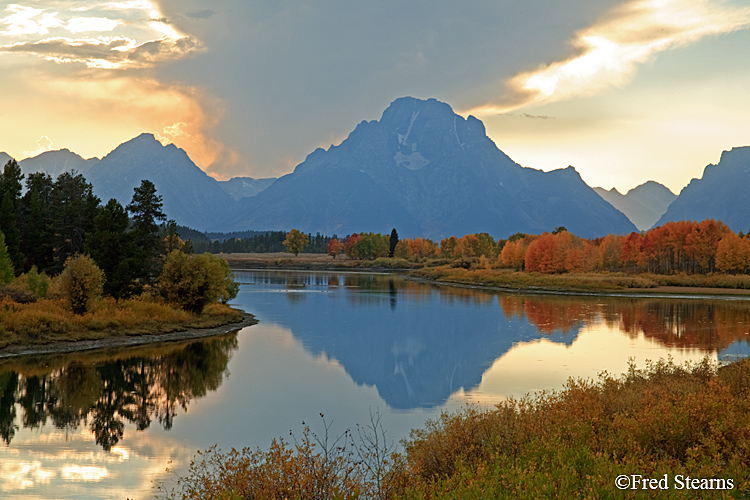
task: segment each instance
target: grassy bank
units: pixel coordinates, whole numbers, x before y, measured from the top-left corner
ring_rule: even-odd
[[[534,273],[501,269],[472,268],[468,269],[445,265],[434,267],[426,267],[408,272],[408,276],[447,283],[521,290],[537,290],[593,293],[600,292],[661,292],[663,287],[683,288],[687,294],[697,291],[689,289],[701,289],[701,293],[710,293],[711,288],[718,291],[735,290],[741,291],[750,289],[750,275],[689,275],[685,274],[665,275],[646,274],[630,275],[623,273],[578,273],[550,274]]]
[[[199,315],[175,308],[163,303],[147,299],[135,298],[116,301],[110,297],[100,301],[86,313],[81,315],[74,314],[64,299],[40,299],[34,302],[21,304],[8,300],[0,301],[0,348],[15,345],[31,345],[55,342],[101,339],[120,336],[158,334],[198,328],[209,328],[241,321],[243,313],[221,304],[211,304]]]
[[[604,373],[597,381],[570,381],[562,390],[505,402],[488,411],[470,407],[427,423],[404,441],[402,454],[391,454],[377,418],[361,432],[334,439],[318,437],[307,429],[293,445],[279,439],[267,450],[233,450],[227,454],[214,448],[199,455],[169,498],[233,499],[238,498],[387,498],[391,499],[580,498],[747,498],[750,493],[750,360],[746,359],[720,368],[708,361],[683,367],[663,361],[638,369],[634,366],[619,378]],[[656,478],[655,489],[642,490],[642,480],[633,488],[633,477]],[[620,489],[614,484],[619,476],[625,476],[626,489]]]

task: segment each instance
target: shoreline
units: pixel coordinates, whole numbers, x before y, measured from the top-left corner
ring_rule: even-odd
[[[401,275],[405,279],[422,283],[507,293],[546,295],[569,296],[643,298],[705,299],[750,300],[750,290],[740,289],[701,287],[660,286],[652,288],[634,288],[619,290],[580,291],[570,290],[559,290],[529,287],[525,288],[504,287],[463,282],[455,282],[435,280],[427,278]]]
[[[100,339],[91,340],[63,341],[46,344],[22,345],[7,346],[0,349],[0,359],[4,359],[34,355],[58,354],[101,349],[137,346],[155,343],[163,343],[211,337],[232,332],[258,323],[257,319],[251,314],[242,311],[243,317],[240,321],[228,323],[220,326],[207,328],[195,328],[161,334],[124,335]]]
[[[302,271],[395,274],[408,280],[445,286],[452,286],[507,293],[518,293],[560,295],[671,298],[698,299],[704,298],[746,300],[750,300],[750,289],[714,287],[664,285],[647,288],[632,288],[588,290],[565,290],[541,287],[505,286],[477,283],[426,278],[422,276],[411,276],[409,273],[418,269],[371,267],[360,267],[361,261],[338,259],[334,260],[324,254],[301,254],[296,257],[289,254],[272,253],[274,254],[225,254],[219,255],[226,260],[233,271]]]

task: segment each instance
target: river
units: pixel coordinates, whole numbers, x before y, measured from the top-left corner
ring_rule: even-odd
[[[331,272],[240,271],[235,274],[241,286],[235,305],[257,316],[259,323],[238,332],[206,340],[126,349],[12,359],[0,363],[0,497],[32,499],[71,498],[152,499],[156,483],[172,485],[175,477],[166,467],[183,473],[196,451],[217,444],[220,448],[268,446],[272,438],[301,434],[304,421],[315,431],[323,430],[322,414],[335,434],[369,421],[371,412],[378,412],[389,437],[397,441],[429,419],[467,404],[490,406],[506,398],[562,387],[569,377],[595,378],[603,371],[620,375],[632,360],[641,368],[647,360],[671,357],[677,362],[732,358],[750,353],[750,301],[727,299],[678,299],[635,297],[583,297],[498,293],[408,281],[392,275]]]

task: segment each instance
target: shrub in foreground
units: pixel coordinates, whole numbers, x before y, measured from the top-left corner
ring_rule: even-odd
[[[71,309],[75,314],[83,314],[89,310],[95,301],[101,299],[105,277],[103,272],[89,256],[78,254],[65,260],[64,269],[60,276],[60,280],[63,296],[69,301]]]

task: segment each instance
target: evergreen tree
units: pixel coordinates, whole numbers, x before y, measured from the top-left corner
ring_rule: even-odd
[[[15,206],[12,194],[6,191],[0,204],[0,230],[5,234],[5,243],[7,247],[7,251],[13,263],[15,269],[21,271],[25,259],[21,253],[20,248],[20,241],[21,237],[20,232],[16,224],[17,220]]]
[[[71,171],[60,175],[54,185],[51,196],[52,206],[51,226],[54,231],[52,238],[54,252],[55,270],[60,271],[68,257],[83,252],[86,235],[91,231],[99,204],[99,198],[93,194],[92,186],[85,179],[82,175]]]
[[[93,229],[86,241],[86,250],[106,276],[106,280],[103,286],[104,294],[117,298],[123,298],[132,295],[136,290],[134,279],[138,265],[133,236],[129,231],[129,219],[125,209],[116,199],[110,199],[106,206],[99,208],[93,224]]]
[[[6,164],[0,177],[0,230],[5,234],[5,241],[11,258],[14,264],[15,269],[20,273],[22,269],[25,259],[20,249],[20,241],[21,237],[19,229],[21,222],[20,211],[18,210],[22,187],[23,174],[19,165],[15,160],[10,160]]]
[[[43,271],[50,271],[53,266],[53,256],[52,233],[50,229],[52,194],[54,183],[50,175],[40,172],[29,174],[26,180],[27,190],[20,202],[22,226],[20,227],[21,233],[21,252],[27,257],[23,268],[27,270],[34,266]]]
[[[20,166],[13,158],[5,164],[2,174],[0,174],[0,192],[3,196],[7,193],[10,194],[14,202],[15,202],[21,197],[23,176]]]
[[[389,243],[389,252],[388,256],[393,259],[395,251],[397,244],[398,246],[399,239],[398,234],[395,228],[393,228],[390,236]]]
[[[150,180],[142,180],[140,186],[135,188],[132,201],[126,208],[132,215],[132,231],[140,262],[138,277],[142,284],[153,284],[160,272],[161,264],[161,257],[164,253],[164,246],[161,240],[158,221],[167,219],[162,210],[162,197],[156,194],[156,188]]]

